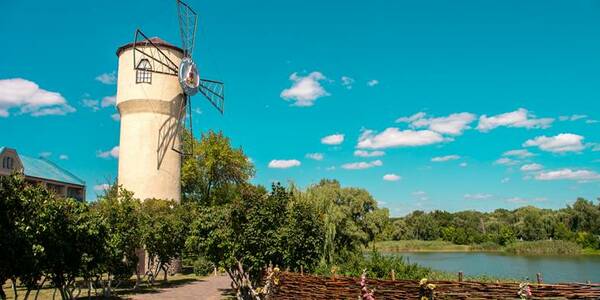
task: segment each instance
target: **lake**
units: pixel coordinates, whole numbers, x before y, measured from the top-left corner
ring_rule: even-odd
[[[530,282],[535,282],[537,272],[542,273],[544,282],[548,283],[567,282],[600,282],[600,255],[562,256],[519,256],[499,253],[479,252],[402,252],[393,255],[401,255],[408,259],[411,263],[415,263],[435,269],[455,273],[462,271],[466,275],[484,275],[520,279],[529,278]]]

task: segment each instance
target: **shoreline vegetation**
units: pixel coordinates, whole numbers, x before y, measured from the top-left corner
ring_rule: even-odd
[[[437,240],[433,241],[411,240],[400,240],[398,241],[385,241],[375,242],[375,248],[382,253],[423,252],[492,252],[516,255],[557,255],[561,256],[578,255],[600,255],[600,251],[591,249],[584,249],[576,243],[568,241],[556,240],[530,241],[519,241],[503,246],[492,243],[488,243],[465,245],[460,245],[450,242]]]

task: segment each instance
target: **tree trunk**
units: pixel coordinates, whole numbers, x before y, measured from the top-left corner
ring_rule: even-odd
[[[165,264],[164,263],[161,267],[161,268],[163,271],[164,276],[163,277],[163,281],[166,282],[167,282],[168,270],[168,266],[167,268]]]
[[[11,278],[11,282],[14,295],[14,299],[17,300],[18,300],[18,295],[16,283],[16,279],[15,278]]]

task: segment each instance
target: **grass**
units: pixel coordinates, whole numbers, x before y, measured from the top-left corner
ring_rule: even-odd
[[[469,245],[459,245],[446,241],[433,241],[411,240],[402,240],[400,241],[388,241],[376,242],[375,246],[379,251],[386,252],[466,252],[501,251],[500,246],[493,244]]]
[[[174,287],[197,281],[203,280],[203,277],[197,276],[193,274],[178,274],[168,277],[168,281],[162,281],[162,276],[158,277],[154,285],[150,286],[147,282],[143,282],[140,286],[138,290],[133,290],[135,283],[135,276],[131,278],[126,282],[122,283],[117,289],[113,289],[113,297],[110,299],[122,299],[135,294],[142,294],[155,293],[163,288]],[[40,291],[38,299],[43,300],[53,298],[54,290],[47,282]],[[7,300],[14,299],[14,294],[9,280],[2,287],[7,296]],[[19,299],[23,299],[27,289],[19,285],[17,288]],[[81,291],[80,297],[87,298],[87,289]],[[34,299],[35,295],[35,291],[32,291],[29,298]],[[92,299],[106,299],[99,296],[97,297],[92,296]],[[60,299],[60,296],[57,290],[55,299]],[[93,290],[91,295],[94,295]]]
[[[542,241],[537,241],[519,242],[513,243],[505,247],[504,251],[511,254],[522,255],[577,255],[582,254],[582,250],[581,246],[573,242],[557,240],[546,240]]]

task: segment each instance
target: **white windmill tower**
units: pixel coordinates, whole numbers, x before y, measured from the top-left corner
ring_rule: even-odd
[[[200,78],[197,67],[192,59],[198,15],[184,2],[176,0],[177,6],[182,44],[179,48],[159,38],[149,38],[138,29],[135,33],[134,41],[119,48],[116,53],[119,59],[117,94],[116,104],[121,117],[118,183],[127,189],[134,192],[135,197],[143,200],[149,198],[172,199],[179,202],[181,198],[180,172],[181,168],[181,156],[192,153],[183,153],[181,142],[181,135],[186,123],[192,133],[191,97],[199,91],[223,114],[224,86],[222,82]]]

